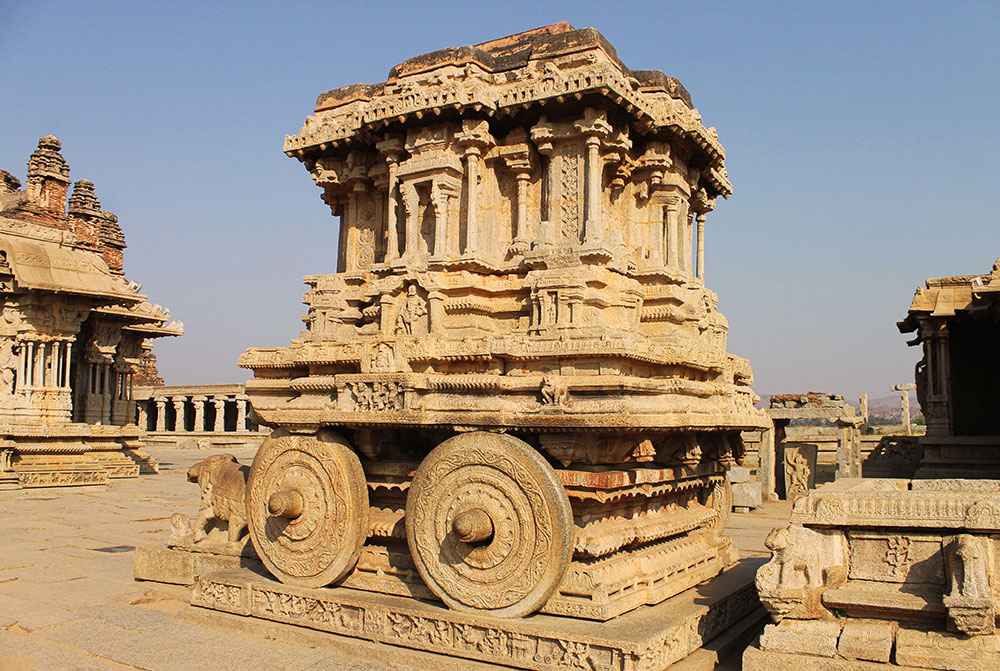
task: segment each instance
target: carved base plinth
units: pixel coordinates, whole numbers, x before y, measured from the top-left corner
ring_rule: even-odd
[[[912,629],[869,620],[783,620],[780,624],[767,626],[757,646],[748,647],[743,654],[743,671],[774,671],[778,669],[810,669],[814,671],[912,671],[931,669],[947,669],[955,671],[979,671],[1000,668],[1000,635],[967,637],[950,633]]]
[[[658,603],[718,574],[738,559],[729,539],[705,531],[632,550],[623,550],[601,559],[588,562],[573,560],[556,592],[539,611],[544,613],[606,621],[640,606]],[[341,584],[346,587],[394,595],[438,600],[421,579],[405,545],[399,544],[378,545],[370,544],[363,548],[357,565]]]
[[[121,451],[101,451],[88,452],[88,456],[98,462],[107,472],[107,478],[112,479],[137,477],[140,472],[140,468],[138,464],[127,456]]]
[[[18,485],[22,488],[93,485],[106,485],[108,481],[108,471],[98,462],[83,454],[21,454],[19,460],[15,462],[13,469],[17,477]]]
[[[106,485],[109,479],[131,478],[143,473],[156,473],[158,464],[141,450],[140,432],[137,426],[88,425],[78,422],[52,425],[18,425],[10,427],[5,433],[6,439],[0,441],[0,486],[39,487],[92,485]]]
[[[192,604],[205,608],[446,655],[540,671],[572,669],[631,671],[660,671],[687,657],[760,607],[752,581],[760,560],[748,559],[708,582],[683,592],[656,606],[640,608],[603,623],[541,614],[519,619],[503,619],[458,612],[413,599],[342,588],[311,589],[290,587],[267,579],[245,569],[201,575],[192,592]]]

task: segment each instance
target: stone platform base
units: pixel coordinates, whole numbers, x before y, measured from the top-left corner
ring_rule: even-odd
[[[626,671],[662,671],[677,663],[687,671],[711,670],[722,652],[703,646],[714,639],[743,640],[736,630],[751,631],[763,615],[752,580],[763,559],[746,559],[717,577],[654,606],[644,606],[606,622],[598,623],[571,618],[545,615],[509,620],[448,610],[442,606],[413,599],[342,588],[309,589],[286,586],[245,568],[199,575],[192,594],[192,605],[260,620],[273,621],[442,655],[541,671],[569,668]]]
[[[743,671],[782,671],[786,669],[816,671],[925,671],[929,669],[955,671],[1000,671],[1000,634],[967,637],[951,633],[904,628],[887,621],[865,621],[847,618],[843,620],[782,621],[781,625],[768,625],[757,646],[747,648],[743,655]]]
[[[26,488],[95,485],[107,485],[110,479],[135,477],[142,473],[155,473],[159,470],[156,461],[143,452],[141,434],[137,426],[111,426],[68,423],[49,426],[8,426],[0,436],[0,488]]]

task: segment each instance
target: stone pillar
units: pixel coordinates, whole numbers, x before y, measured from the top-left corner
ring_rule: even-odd
[[[205,406],[208,400],[207,396],[197,395],[191,398],[194,408],[194,423],[193,430],[196,432],[203,432],[205,429]]]
[[[228,397],[221,397],[215,396],[212,400],[215,411],[214,432],[219,433],[224,432],[225,407]]]
[[[187,400],[185,396],[175,396],[171,398],[173,406],[175,410],[175,417],[174,432],[181,432],[186,431],[186,415],[185,408]]]
[[[144,402],[137,404],[137,408],[138,416],[136,420],[136,423],[139,428],[144,431],[147,429],[148,423],[147,410]]]
[[[432,194],[432,205],[434,209],[435,219],[435,230],[433,254],[437,257],[444,258],[448,255],[448,217],[450,194],[448,189],[439,185],[435,185]]]
[[[72,358],[72,351],[73,341],[67,341],[65,351],[65,361],[63,387],[66,388],[70,388],[71,384],[71,379],[70,375]]]
[[[870,424],[869,418],[868,395],[867,393],[861,393],[859,399],[860,415],[863,423],[862,425],[866,430]]]
[[[849,416],[839,418],[833,421],[839,428],[836,479],[845,478],[860,478],[862,473],[860,454],[860,448],[857,428],[862,420],[858,417]]]
[[[398,156],[393,154],[386,157],[388,169],[387,227],[387,236],[385,261],[389,262],[399,257],[398,240],[397,207],[397,184]]]
[[[44,372],[44,362],[45,342],[38,342],[34,352],[34,358],[33,362],[32,381],[33,386],[41,387],[45,387]]]
[[[763,501],[774,501],[778,499],[775,487],[775,433],[774,428],[761,430],[759,449],[758,479],[760,482]]]
[[[445,296],[441,291],[430,291],[428,294],[429,310],[430,332],[433,333],[443,334],[445,330],[444,322],[445,318],[444,302]]]
[[[901,398],[901,416],[904,433],[908,435],[912,432],[911,418],[909,396],[910,391],[916,389],[916,385],[912,383],[906,384],[898,384],[893,386],[891,390],[900,392]]]
[[[392,316],[394,301],[392,296],[388,294],[382,294],[379,300],[380,307],[379,316],[379,329],[381,334],[385,336],[389,336],[393,334],[394,324]]]
[[[416,188],[413,184],[403,183],[400,187],[401,194],[405,212],[405,248],[403,252],[404,257],[412,256],[418,252],[419,246],[419,223],[418,219],[419,211],[419,201]]]
[[[155,398],[154,401],[157,414],[155,424],[155,431],[160,432],[166,431],[165,416],[166,399],[162,398]]]
[[[474,255],[480,251],[480,245],[478,225],[478,183],[480,147],[476,145],[468,145],[465,150],[467,197],[466,242],[466,247],[464,251],[465,255]]]
[[[706,216],[703,212],[696,215],[697,225],[697,279],[704,281],[704,227]]]
[[[247,418],[247,406],[248,396],[241,394],[236,395],[237,412],[236,431],[239,432],[243,432],[247,430],[246,420]]]
[[[589,247],[600,247],[603,243],[603,218],[601,210],[601,171],[602,165],[600,157],[600,138],[595,135],[588,135],[586,139],[585,196],[584,244]]]
[[[666,233],[664,245],[666,249],[666,266],[673,269],[680,269],[680,259],[681,237],[679,234],[679,199],[672,197],[666,201],[664,208],[664,213]]]
[[[506,166],[514,172],[517,185],[516,198],[516,213],[514,219],[513,238],[509,250],[513,254],[517,255],[526,253],[530,248],[531,235],[528,222],[528,186],[531,174],[530,154],[526,151],[512,155],[506,159]]]

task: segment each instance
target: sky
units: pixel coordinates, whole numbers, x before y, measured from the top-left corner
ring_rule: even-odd
[[[126,236],[125,274],[186,325],[184,337],[157,340],[154,351],[167,384],[240,383],[250,375],[235,364],[247,346],[285,346],[302,329],[302,275],[336,271],[337,223],[302,165],[282,153],[283,136],[297,133],[320,92],[358,82],[382,82],[393,64],[440,48],[481,42],[562,20],[601,31],[631,69],[660,69],[684,83],[708,126],[717,126],[735,193],[706,222],[706,278],[730,324],[729,351],[751,360],[758,394],[816,391],[890,396],[892,384],[911,381],[919,353],[895,327],[924,278],[988,272],[1000,251],[1000,3],[990,2],[477,2],[228,3],[224,2],[0,2],[0,166],[24,180],[27,160],[42,135],[58,135],[74,181],[90,178],[104,209],[117,213]]]

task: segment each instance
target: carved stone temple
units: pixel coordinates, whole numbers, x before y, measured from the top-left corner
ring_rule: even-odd
[[[143,454],[131,391],[133,373],[148,339],[182,334],[182,324],[169,321],[169,312],[147,302],[137,283],[126,280],[123,271],[124,237],[115,214],[102,210],[90,180],[79,180],[70,191],[69,169],[57,138],[45,136],[29,159],[25,190],[12,174],[0,169],[0,463],[0,486],[34,487],[107,483],[108,478],[131,477],[142,471],[155,470],[156,464]]]
[[[323,93],[299,134],[285,139],[285,153],[303,162],[341,226],[336,273],[307,275],[305,330],[288,347],[247,350],[239,363],[255,373],[246,386],[255,422],[275,428],[258,451],[245,483],[245,517],[221,500],[189,524],[188,550],[211,541],[212,527],[228,529],[216,542],[238,555],[242,527],[247,526],[252,550],[276,581],[245,571],[199,574],[192,602],[205,607],[450,655],[533,669],[665,669],[758,607],[749,576],[690,590],[737,561],[730,540],[721,535],[732,505],[725,471],[744,455],[740,432],[770,425],[754,405],[749,363],[726,352],[727,323],[705,283],[705,221],[718,199],[731,193],[717,132],[704,126],[685,88],[659,71],[629,70],[600,33],[562,23],[474,46],[449,48],[407,60],[391,70],[385,83],[352,85]],[[190,478],[239,500],[232,460],[201,465]]]
[[[1000,451],[1000,358],[997,353],[1000,331],[1000,260],[989,274],[932,279],[917,291],[906,319],[898,324],[903,333],[918,331],[911,344],[922,344],[924,357],[916,368],[917,395],[929,429],[919,440],[924,456],[914,479],[845,478],[812,491],[795,503],[788,528],[775,529],[766,541],[774,556],[756,575],[761,598],[777,624],[767,626],[758,646],[745,650],[744,671],[771,671],[784,668],[812,668],[836,671],[940,669],[974,671],[1000,668]]]

